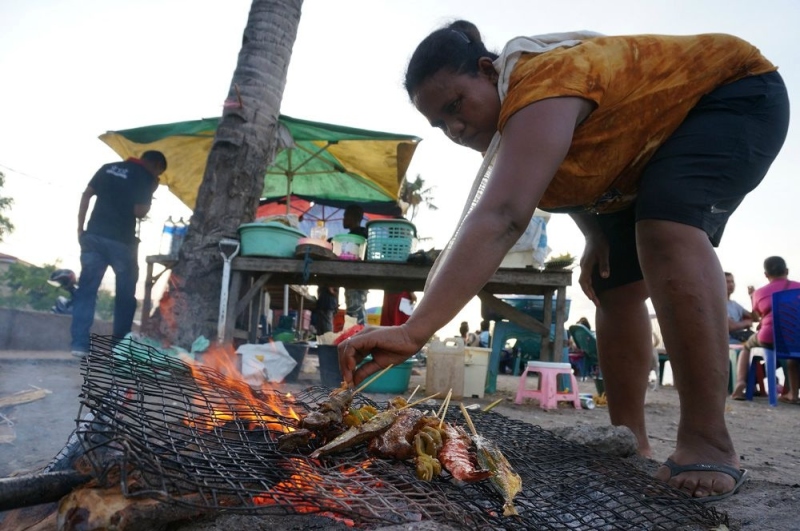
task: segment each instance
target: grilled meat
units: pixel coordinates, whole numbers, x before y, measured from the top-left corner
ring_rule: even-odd
[[[318,409],[309,413],[300,422],[300,427],[308,429],[312,431],[322,431],[334,424],[341,423],[343,418],[351,405],[354,393],[354,389],[343,386],[332,391],[327,400],[318,404]]]
[[[277,439],[279,451],[289,452],[293,451],[302,446],[308,445],[312,432],[306,429],[300,429],[283,434]]]
[[[415,454],[414,447],[411,443],[414,435],[414,429],[418,421],[423,415],[422,411],[412,408],[409,408],[399,411],[397,418],[390,428],[370,441],[368,447],[370,453],[382,458],[404,460],[412,458]]]
[[[415,459],[417,477],[425,481],[431,481],[433,477],[438,476],[441,472],[441,464],[437,458],[437,456],[443,445],[443,442],[440,430],[434,425],[429,425],[424,417],[418,424],[423,426],[417,432],[414,437],[415,449],[417,456]]]

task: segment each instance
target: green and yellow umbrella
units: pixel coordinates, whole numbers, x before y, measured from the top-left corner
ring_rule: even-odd
[[[297,119],[281,115],[279,119],[279,151],[273,164],[265,170],[262,201],[272,201],[292,195],[323,204],[345,205],[353,202],[396,204],[402,182],[420,137],[359,129],[349,127]],[[104,133],[99,138],[123,158],[140,156],[147,150],[160,150],[168,159],[168,169],[160,178],[178,198],[193,209],[219,119],[218,117],[193,121],[148,126]]]

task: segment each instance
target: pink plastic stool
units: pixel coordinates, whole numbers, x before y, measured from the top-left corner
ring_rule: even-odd
[[[550,409],[557,408],[557,401],[571,401],[576,409],[581,409],[578,385],[570,364],[564,363],[533,361],[529,361],[519,380],[515,403],[520,405],[525,398],[538,399],[541,409]],[[557,385],[557,378],[559,374],[569,375],[571,383],[569,392],[558,392]],[[538,389],[526,389],[528,372],[539,373],[539,384]]]

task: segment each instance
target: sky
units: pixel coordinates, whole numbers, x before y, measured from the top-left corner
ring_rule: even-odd
[[[248,0],[34,0],[17,2],[0,1],[0,170],[7,176],[3,195],[15,198],[9,215],[17,230],[0,245],[0,251],[36,264],[54,263],[80,271],[76,221],[80,195],[98,167],[120,158],[97,137],[106,131],[219,116],[232,78],[250,5]],[[432,187],[437,211],[422,211],[414,220],[424,248],[441,248],[449,239],[479,165],[480,155],[450,142],[412,107],[402,86],[404,70],[414,48],[427,34],[452,20],[463,17],[479,26],[488,48],[497,51],[513,36],[586,29],[609,35],[651,33],[669,34],[730,33],[752,42],[781,70],[793,103],[800,101],[800,56],[795,37],[800,20],[800,3],[795,0],[603,0],[543,2],[528,0],[305,0],[280,112],[293,117],[418,136],[422,138],[407,175],[419,175]],[[800,124],[794,115],[784,148],[763,183],[747,197],[727,226],[718,254],[724,269],[734,273],[738,286],[733,298],[748,307],[746,285],[764,285],[762,262],[769,255],[783,255],[792,271],[800,271],[800,211],[797,206],[800,195]],[[168,216],[188,218],[192,213],[162,185],[156,193],[150,215],[142,226],[140,296],[143,291],[144,255],[157,254],[162,225]],[[567,215],[553,215],[546,229],[553,254],[582,254],[583,237]],[[579,272],[576,268],[568,295],[572,302],[569,323],[585,315],[594,324],[594,309],[577,285]],[[479,328],[479,303],[475,299],[440,333],[454,336],[462,319]],[[380,305],[380,292],[372,291],[367,306]],[[103,286],[113,288],[113,274],[109,271]]]

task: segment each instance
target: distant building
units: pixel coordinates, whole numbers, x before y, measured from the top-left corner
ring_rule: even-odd
[[[14,256],[2,253],[0,253],[0,276],[4,274],[9,268],[13,264],[18,263],[27,266],[31,266],[34,264],[31,264]]]

